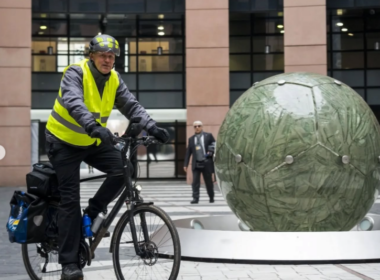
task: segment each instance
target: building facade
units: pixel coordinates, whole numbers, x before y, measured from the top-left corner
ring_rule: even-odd
[[[86,57],[90,38],[101,33],[112,35],[119,41],[122,55],[117,59],[115,66],[131,91],[157,122],[168,129],[171,135],[170,143],[147,149],[142,146],[138,152],[141,178],[191,179],[191,174],[186,175],[183,171],[183,163],[187,139],[193,132],[192,123],[196,120],[203,120],[205,130],[217,136],[219,127],[230,107],[240,95],[255,82],[283,72],[307,71],[331,76],[348,84],[358,92],[379,117],[380,109],[380,4],[378,0],[159,0],[24,0],[16,1],[2,0],[0,6],[1,41],[0,82],[2,89],[0,103],[0,144],[7,153],[0,157],[0,186],[25,185],[25,175],[30,169],[32,163],[46,160],[44,148],[44,133],[45,125],[58,91],[63,69],[68,65],[79,61]],[[109,127],[114,132],[123,132],[127,124],[126,120],[115,110],[110,118]]]

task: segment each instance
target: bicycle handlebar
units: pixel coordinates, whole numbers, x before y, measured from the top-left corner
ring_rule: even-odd
[[[128,137],[127,138],[123,137],[114,136],[113,143],[114,141],[114,145],[121,144],[126,145],[127,142],[132,141],[137,145],[141,145],[148,146],[152,144],[156,144],[161,143],[153,136],[144,136],[140,138],[136,138]]]

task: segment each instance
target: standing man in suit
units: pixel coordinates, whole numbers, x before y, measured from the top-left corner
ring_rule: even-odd
[[[210,203],[214,203],[214,193],[212,177],[213,170],[213,166],[212,159],[208,158],[208,146],[212,144],[215,140],[211,133],[207,133],[203,131],[203,125],[201,121],[196,121],[193,123],[194,127],[195,135],[190,137],[186,153],[184,164],[184,170],[186,173],[189,164],[190,156],[193,155],[191,164],[193,175],[193,181],[192,185],[193,197],[191,204],[196,204],[199,202],[200,188],[200,176],[202,172],[202,174],[205,182]]]

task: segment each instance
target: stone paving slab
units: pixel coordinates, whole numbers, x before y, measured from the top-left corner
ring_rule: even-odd
[[[314,265],[261,265],[221,263],[213,263],[182,261],[180,272],[178,279],[185,280],[246,280],[250,279],[261,280],[354,280],[362,279],[364,280],[375,279],[380,280],[380,263],[345,264],[341,267],[332,264]],[[175,182],[143,182],[146,192],[146,197],[159,199],[162,203],[167,203],[167,210],[172,207],[172,218],[175,219],[203,215],[213,215],[224,214],[226,203],[218,203],[218,205],[209,205],[205,197],[205,191],[202,190],[205,205],[182,205],[175,204],[177,197],[181,195],[181,190],[184,190],[182,197],[188,196],[188,186],[183,183]],[[9,213],[9,201],[12,195],[15,190],[26,190],[22,187],[18,188],[0,188],[0,280],[29,280],[22,262],[21,253],[21,246],[18,244],[11,244],[8,240],[8,235],[6,231],[5,226]],[[93,266],[89,267],[84,270],[86,280],[112,280],[116,279],[115,274],[111,265],[111,256],[108,252],[107,247],[109,241],[104,240],[104,247],[97,256],[101,256],[100,260],[95,260]],[[93,194],[100,183],[93,184],[86,184],[87,188],[81,192],[82,196],[82,202],[86,202],[89,196]],[[176,190],[175,194],[171,195],[171,192],[165,192],[166,196],[161,193],[160,195],[155,194],[155,189],[159,194],[159,190],[163,185],[166,190]],[[379,211],[379,205],[375,205],[372,212]],[[186,207],[186,211],[182,210]],[[342,269],[342,267],[349,270]]]

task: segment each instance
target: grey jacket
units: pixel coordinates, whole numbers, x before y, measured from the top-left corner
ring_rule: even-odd
[[[88,128],[96,123],[96,121],[92,113],[89,111],[84,103],[83,82],[83,72],[80,66],[72,66],[66,71],[61,83],[62,100],[66,109],[79,125],[81,125],[88,133]],[[115,107],[128,119],[136,117],[141,117],[141,124],[147,129],[156,124],[155,123],[136,99],[134,95],[130,92],[121,77],[119,73],[117,73],[119,78],[119,87],[118,87],[115,99]],[[92,74],[98,87],[99,92],[102,97],[104,87],[110,76],[110,74],[106,75],[101,74],[90,62],[88,64]],[[49,142],[63,142],[54,136],[51,132],[46,129],[46,140]]]

